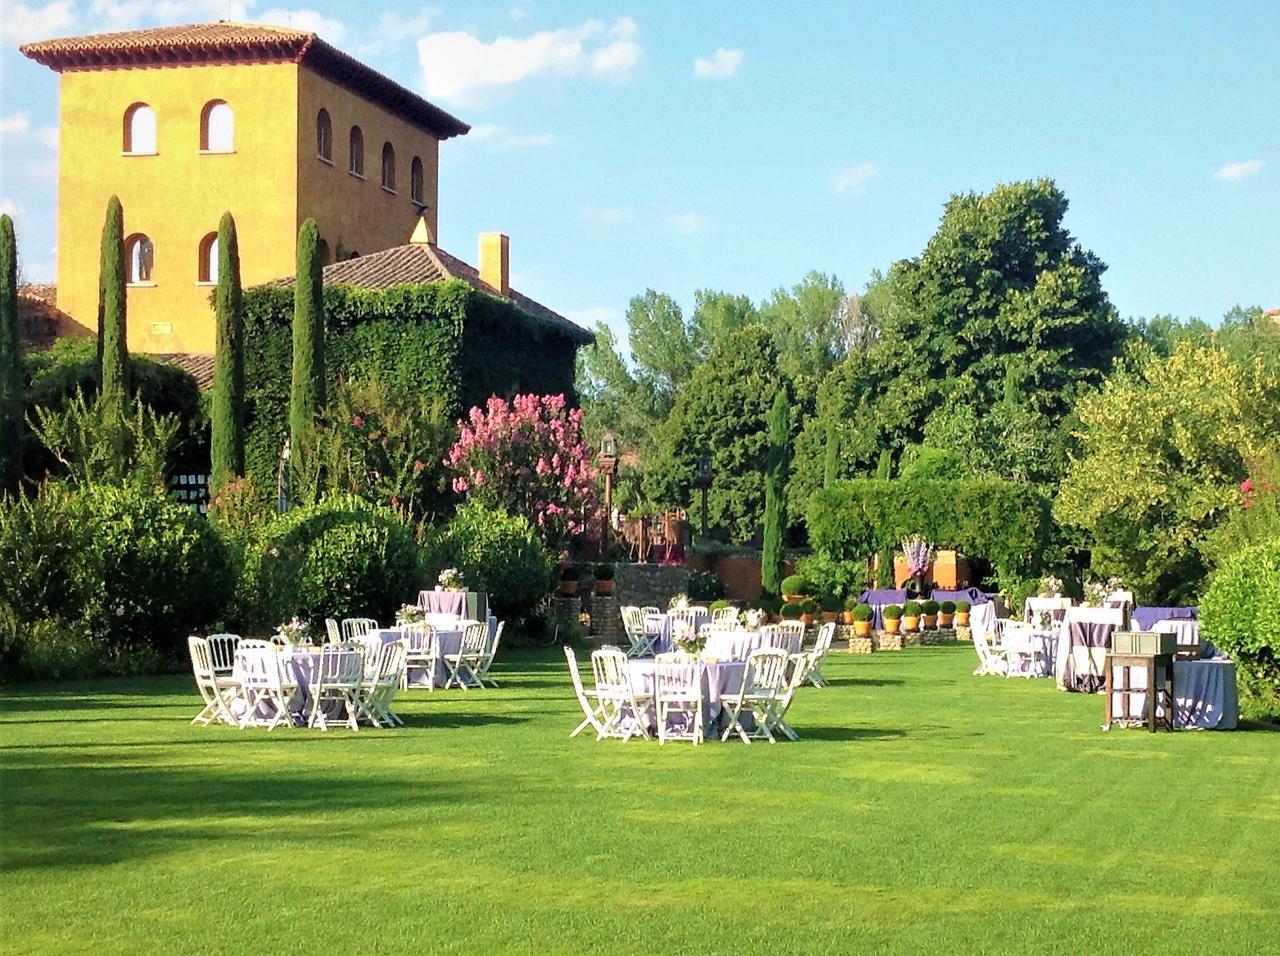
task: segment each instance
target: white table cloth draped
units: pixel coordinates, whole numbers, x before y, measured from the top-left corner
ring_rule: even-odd
[[[711,728],[718,720],[722,709],[721,696],[727,693],[736,693],[741,687],[745,672],[745,663],[726,661],[715,663],[698,662],[679,666],[698,669],[702,694],[704,726]],[[634,694],[652,696],[654,692],[657,665],[654,659],[634,659],[627,662],[628,674]],[[650,726],[656,726],[656,712],[651,708],[648,717]]]
[[[1079,606],[1067,608],[1063,621],[1059,624],[1054,672],[1059,689],[1068,689],[1068,677],[1074,683],[1082,680],[1088,683],[1096,682],[1101,686],[1110,634],[1124,626],[1124,610],[1120,608],[1109,608]],[[1093,643],[1072,647],[1072,624],[1077,625],[1099,625],[1110,630],[1105,632],[1099,631]]]
[[[1182,729],[1208,729],[1231,730],[1236,728],[1238,721],[1238,697],[1235,663],[1225,659],[1197,660],[1174,660],[1175,726]],[[1146,699],[1145,693],[1134,693],[1128,699],[1128,713],[1119,714],[1124,699],[1119,692],[1112,692],[1112,713],[1118,715],[1117,719],[1142,720]],[[1146,667],[1133,666],[1130,673],[1131,685],[1144,685],[1147,679]],[[1161,705],[1157,714],[1163,714],[1164,709]]]
[[[451,617],[449,622],[437,626],[433,623],[440,654],[456,654],[460,648],[463,630],[468,621],[462,621]],[[406,670],[406,681],[409,687],[430,687],[427,668],[411,667]],[[448,671],[443,662],[438,660],[435,667],[434,686],[438,688],[443,686],[448,678]],[[405,634],[398,628],[380,629],[375,632],[384,642],[401,639]],[[407,648],[410,651],[421,649],[411,640]],[[428,622],[430,624],[432,615],[428,615]]]
[[[722,661],[735,661],[744,662],[753,650],[769,647],[785,647],[786,636],[777,632],[768,633],[748,630],[725,630],[708,632],[702,654],[706,657]]]

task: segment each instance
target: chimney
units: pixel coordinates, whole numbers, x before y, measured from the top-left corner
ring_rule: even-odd
[[[509,238],[500,232],[486,232],[479,235],[479,268],[480,278],[499,292],[504,297],[510,293],[509,246]]]
[[[420,216],[419,220],[409,240],[411,245],[434,245],[434,238],[431,232],[430,226],[424,216]]]

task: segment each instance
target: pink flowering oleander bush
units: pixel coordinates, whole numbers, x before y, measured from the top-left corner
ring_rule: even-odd
[[[599,508],[592,451],[581,434],[582,411],[568,408],[563,395],[540,396],[530,394],[517,396],[510,402],[493,396],[484,409],[473,407],[468,418],[459,423],[460,434],[446,461],[453,473],[453,490],[473,501],[527,518],[553,551],[566,548],[573,536],[583,532]]]

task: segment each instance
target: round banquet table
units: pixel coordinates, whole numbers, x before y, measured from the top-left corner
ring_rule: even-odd
[[[722,712],[721,694],[738,692],[741,688],[746,664],[735,661],[708,661],[669,666],[699,668],[702,692],[704,727],[710,728],[716,725]],[[656,661],[651,658],[641,658],[627,661],[628,675],[634,694],[652,696],[655,690]],[[650,728],[656,727],[656,711],[651,705],[646,718]],[[673,723],[680,719],[680,715],[672,714]]]
[[[296,685],[297,689],[288,702],[291,719],[294,724],[301,725],[307,722],[311,705],[310,687],[314,680],[320,663],[320,648],[308,645],[294,645],[280,648],[275,652],[283,684]],[[236,695],[230,703],[231,714],[237,718],[242,718],[248,708],[248,702],[238,689]],[[268,701],[258,701],[256,717],[268,720],[275,716],[275,707]],[[237,658],[231,675],[239,681],[244,675]],[[337,706],[336,701],[333,708],[336,715]]]
[[[753,650],[770,647],[786,647],[787,635],[776,632],[769,634],[756,630],[721,630],[708,632],[702,653],[704,657],[724,661],[744,662]]]
[[[433,625],[441,655],[459,653],[464,625],[472,622],[455,620],[450,624]],[[408,667],[406,673],[406,682],[409,687],[431,687],[427,669],[420,667]],[[435,663],[434,687],[442,687],[448,678],[448,670],[443,661],[439,660]],[[404,635],[400,628],[378,629],[374,633],[385,642],[401,639]],[[406,650],[412,651],[421,649],[411,640]],[[428,624],[432,615],[428,615]]]

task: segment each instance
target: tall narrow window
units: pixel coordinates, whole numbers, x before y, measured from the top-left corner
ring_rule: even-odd
[[[218,250],[217,233],[213,232],[206,235],[201,241],[199,247],[198,272],[198,282],[204,284],[215,284],[218,280]]]
[[[155,113],[150,106],[144,103],[135,103],[128,108],[124,115],[123,142],[123,152],[127,154],[140,155],[152,155],[157,153],[157,129]]]
[[[395,193],[396,187],[395,153],[391,143],[385,142],[382,150],[381,175],[382,188]]]
[[[154,248],[150,238],[139,232],[128,237],[125,244],[126,262],[126,278],[127,284],[142,284],[151,282],[154,262]]]
[[[316,142],[317,156],[327,162],[332,162],[332,127],[330,117],[326,109],[322,109],[317,113],[316,130]]]
[[[349,172],[354,175],[364,177],[364,150],[363,135],[359,126],[353,126],[350,132],[349,155]]]
[[[411,167],[411,189],[410,193],[412,201],[420,205],[425,205],[424,194],[424,180],[423,165],[421,159],[416,156],[412,158]]]
[[[200,150],[208,152],[234,152],[234,117],[232,109],[225,101],[214,100],[206,104],[201,113],[200,140]]]

